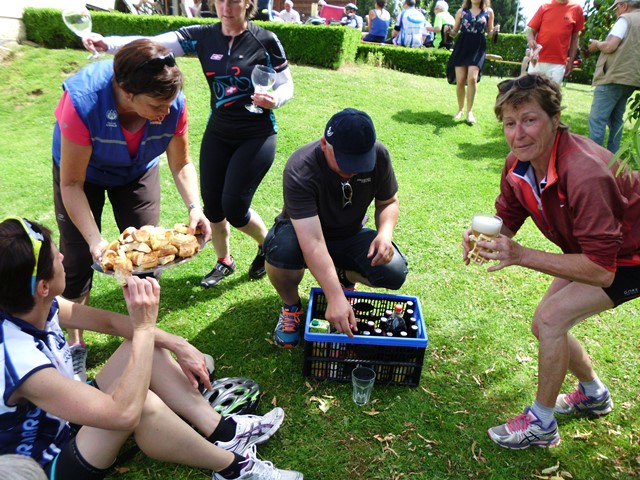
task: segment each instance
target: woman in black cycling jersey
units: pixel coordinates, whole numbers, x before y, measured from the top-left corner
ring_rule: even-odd
[[[250,0],[215,0],[216,12],[221,21],[214,24],[194,25],[149,38],[170,48],[177,56],[194,53],[198,56],[211,91],[211,114],[202,141],[200,155],[200,181],[205,215],[211,220],[212,242],[218,259],[214,267],[202,280],[201,286],[212,287],[236,271],[236,264],[229,247],[230,225],[253,238],[258,245],[258,252],[249,269],[250,278],[257,279],[265,274],[262,243],[268,231],[261,217],[250,207],[254,194],[273,162],[275,156],[277,127],[273,110],[280,107],[293,97],[293,82],[284,51],[276,35],[250,22],[257,5]],[[251,83],[251,73],[255,65],[268,65],[277,72],[276,82],[269,93],[255,93]],[[104,37],[94,34],[84,40],[85,47],[113,53],[121,46],[141,37]],[[250,113],[244,106],[252,101],[265,111],[260,114]]]

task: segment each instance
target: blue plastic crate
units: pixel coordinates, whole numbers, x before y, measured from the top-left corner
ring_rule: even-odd
[[[410,296],[346,291],[345,294],[353,305],[361,301],[373,306],[367,316],[373,319],[383,317],[385,310],[392,310],[396,304],[406,304],[409,300],[414,302],[414,315],[418,329],[416,336],[411,338],[355,335],[352,339],[343,334],[311,333],[308,328],[313,319],[324,319],[327,303],[326,297],[320,288],[312,288],[308,305],[304,332],[305,345],[303,375],[323,381],[327,379],[342,382],[350,382],[352,369],[359,365],[371,367],[376,371],[376,382],[397,385],[417,386],[420,380],[426,347],[428,346],[428,339],[419,298]]]

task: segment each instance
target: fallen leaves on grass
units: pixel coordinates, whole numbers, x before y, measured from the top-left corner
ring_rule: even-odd
[[[518,362],[519,363],[527,363],[532,361],[532,357],[523,353],[519,352],[516,355],[516,359]]]
[[[571,438],[575,439],[576,440],[587,440],[592,437],[593,433],[592,431],[584,430],[585,431],[577,430],[577,428],[575,434],[570,434]]]
[[[483,456],[481,448],[478,448],[478,452],[476,453],[477,442],[475,441],[474,440],[471,449],[474,460],[479,463],[486,463],[487,459]]]
[[[531,475],[535,478],[546,480],[570,480],[574,478],[570,472],[564,471],[560,471],[560,466],[559,461],[556,465],[546,468],[541,471],[541,475],[537,474]]]
[[[311,396],[309,400],[311,402],[318,402],[318,408],[324,413],[326,413],[333,405],[335,401],[333,396],[324,396],[324,398],[320,398],[315,396]]]

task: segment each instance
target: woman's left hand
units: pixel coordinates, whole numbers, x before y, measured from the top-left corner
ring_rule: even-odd
[[[256,93],[251,97],[254,103],[254,104],[260,107],[268,109],[274,109],[276,105],[276,98],[273,92],[261,93]]]

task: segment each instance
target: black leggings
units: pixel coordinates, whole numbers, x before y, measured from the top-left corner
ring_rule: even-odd
[[[210,132],[211,124],[208,124],[202,140],[199,165],[200,173],[201,194],[204,204],[204,213],[211,222],[218,223],[225,219],[236,228],[244,227],[250,220],[249,210],[255,192],[274,161],[276,146],[276,133],[265,137],[245,139],[221,139]]]

